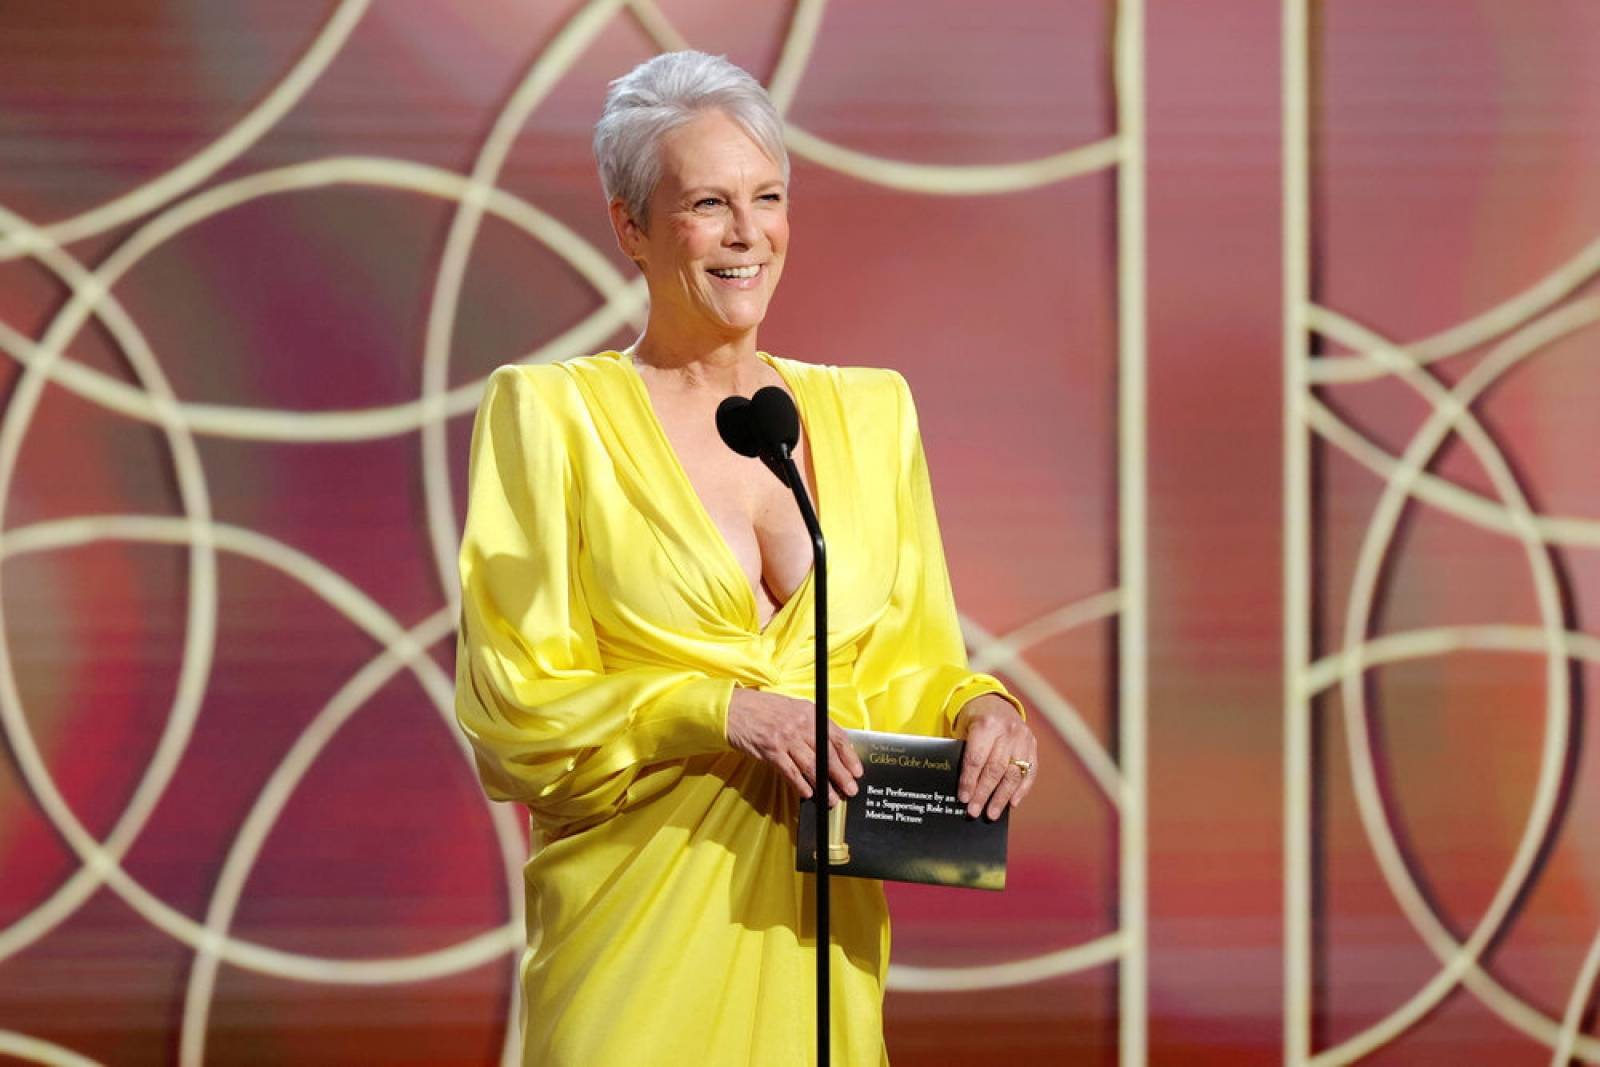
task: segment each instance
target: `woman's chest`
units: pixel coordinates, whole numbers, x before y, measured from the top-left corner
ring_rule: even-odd
[[[659,628],[681,633],[761,632],[802,593],[812,570],[812,544],[793,494],[760,461],[737,456],[716,440],[729,459],[685,442],[674,463],[615,463],[598,454],[583,473],[579,520],[588,598],[601,627]],[[831,632],[852,633],[880,614],[886,604],[897,564],[897,500],[887,464],[831,467],[824,440],[802,450],[799,466],[815,505],[827,546]]]
[[[812,565],[812,541],[790,488],[760,459],[745,456],[729,448],[715,428],[716,412],[713,404],[699,400],[674,404],[670,398],[656,397],[653,401],[665,442],[677,464],[666,463],[665,480],[680,475],[710,526],[738,564],[752,590],[763,623],[797,592]],[[806,434],[799,435],[792,457],[808,498],[817,500],[816,481]]]

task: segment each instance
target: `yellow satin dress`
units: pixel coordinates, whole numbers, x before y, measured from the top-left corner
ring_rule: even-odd
[[[735,685],[813,698],[813,589],[810,575],[764,628],[746,575],[699,499],[659,423],[630,355],[610,351],[548,365],[500,367],[489,379],[471,437],[468,515],[458,562],[463,595],[457,658],[456,709],[489,796],[528,807],[534,851],[525,869],[528,942],[521,969],[525,1062],[549,1067],[799,1067],[815,1063],[813,877],[794,871],[797,798],[772,768],[731,748],[724,733],[728,702]],[[817,508],[830,550],[829,686],[832,718],[844,727],[945,735],[963,703],[984,692],[1007,694],[998,679],[967,669],[911,393],[896,371],[806,364],[762,354],[794,395],[811,451]],[[838,877],[832,887],[832,1060],[841,1067],[886,1065],[881,1028],[890,928],[880,882]]]

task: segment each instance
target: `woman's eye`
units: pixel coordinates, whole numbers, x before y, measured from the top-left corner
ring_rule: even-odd
[[[769,193],[763,195],[761,199],[779,203],[783,199],[782,194],[776,193]]]
[[[713,207],[720,204],[720,200],[716,198],[702,198],[696,202],[695,208]]]

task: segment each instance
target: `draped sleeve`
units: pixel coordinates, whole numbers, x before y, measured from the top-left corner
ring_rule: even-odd
[[[863,636],[855,668],[855,682],[868,710],[873,730],[948,737],[961,707],[977,696],[994,692],[1011,702],[1023,714],[1022,705],[996,677],[969,669],[933,499],[931,483],[912,395],[903,375],[890,370],[896,396],[899,473],[896,504],[898,539],[896,575],[886,611]]]
[[[523,802],[543,821],[561,824],[604,817],[620,806],[641,766],[726,749],[726,716],[734,682],[690,670],[648,666],[606,670],[576,567],[581,546],[579,480],[573,461],[579,422],[561,413],[560,368],[505,366],[491,374],[474,423],[469,460],[467,517],[458,559],[462,598],[456,665],[455,715],[475,755],[480,778],[491,798]]]

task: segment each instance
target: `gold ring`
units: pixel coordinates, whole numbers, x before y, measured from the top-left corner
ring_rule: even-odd
[[[1010,760],[1011,764],[1019,769],[1022,777],[1027,778],[1031,773],[1033,766],[1032,762],[1025,760],[1014,758]]]

